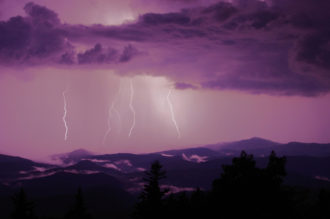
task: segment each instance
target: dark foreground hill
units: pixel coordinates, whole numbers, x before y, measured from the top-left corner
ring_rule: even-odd
[[[9,209],[13,208],[10,196],[19,190],[20,187],[24,188],[30,199],[37,203],[35,207],[38,215],[51,215],[55,217],[62,217],[74,203],[74,198],[78,188],[82,188],[85,199],[88,200],[87,203],[90,213],[98,218],[104,218],[103,215],[113,215],[117,218],[128,218],[130,212],[136,199],[133,195],[124,190],[120,182],[112,176],[101,173],[93,174],[76,174],[61,172],[50,176],[26,180],[17,181],[14,185],[8,187],[2,186],[8,191],[0,196],[0,206],[3,206],[5,210],[0,210],[0,218],[8,218],[10,213]]]
[[[23,186],[31,199],[37,203],[36,208],[38,215],[44,215],[63,216],[73,203],[74,195],[80,186],[83,190],[90,212],[102,219],[104,215],[117,215],[113,218],[127,218],[142,188],[144,172],[148,169],[153,161],[158,160],[163,166],[167,173],[167,178],[162,181],[163,186],[169,188],[171,193],[176,193],[184,191],[190,192],[198,188],[205,190],[210,190],[214,179],[219,177],[223,170],[221,166],[231,164],[234,155],[235,157],[243,150],[254,154],[257,167],[266,168],[269,152],[275,150],[277,154],[286,156],[286,168],[287,174],[284,180],[285,185],[295,186],[312,189],[330,188],[330,144],[316,144],[294,143],[282,144],[258,138],[193,148],[173,150],[147,154],[131,154],[127,153],[96,155],[81,149],[68,154],[55,155],[57,161],[62,161],[62,165],[54,165],[36,162],[26,159],[12,156],[0,155],[0,206],[4,207],[0,214],[0,218],[8,218],[12,207],[11,196]]]

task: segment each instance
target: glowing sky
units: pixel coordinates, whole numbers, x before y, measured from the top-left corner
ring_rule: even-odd
[[[328,23],[330,18],[328,13],[329,1],[295,0],[275,0],[271,1],[245,0],[220,1],[210,0],[86,0],[36,0],[32,2],[21,0],[0,0],[0,152],[30,157],[39,157],[80,148],[103,153],[128,152],[140,153],[226,141],[232,141],[257,136],[281,142],[295,141],[314,142],[330,142],[330,31]],[[66,138],[65,124],[68,128]]]

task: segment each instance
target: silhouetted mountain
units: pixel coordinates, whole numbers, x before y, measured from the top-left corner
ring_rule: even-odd
[[[181,156],[183,153],[190,156],[196,154],[200,156],[203,156],[216,157],[220,155],[216,153],[215,154],[214,150],[211,150],[207,148],[199,147],[197,148],[191,148],[175,150],[171,150],[160,152],[158,153],[163,154],[165,154],[177,156]]]
[[[215,144],[207,145],[204,147],[220,152],[227,154],[233,153],[240,152],[243,150],[247,151],[256,150],[274,149],[277,146],[281,144],[279,143],[260,138],[256,137],[254,137],[249,139],[232,142],[227,142]]]
[[[28,191],[30,191],[34,194],[38,194],[38,196],[43,196],[64,194],[68,193],[75,192],[78,187],[80,186],[84,188],[94,187],[107,186],[113,188],[118,189],[122,188],[120,182],[115,178],[109,175],[103,173],[89,174],[79,174],[60,172],[49,176],[27,180],[21,180],[15,183],[23,187]]]
[[[291,142],[286,144],[283,144],[255,137],[250,139],[233,142],[226,143],[222,143],[210,145],[206,145],[205,147],[216,151],[222,154],[230,156],[237,156],[243,150],[256,156],[267,156],[272,151],[276,151],[277,155],[294,156],[320,156],[318,157],[330,156],[330,144],[306,143],[295,142]]]
[[[88,160],[82,160],[75,164],[67,167],[64,169],[69,170],[82,170],[99,171],[105,171],[108,169],[106,168],[101,166],[96,163],[93,162]]]
[[[75,164],[61,169],[63,172],[67,172],[79,174],[87,174],[104,173],[118,178],[122,178],[123,172],[119,168],[115,166],[110,163],[104,162],[105,163],[98,162],[94,162],[90,160],[82,160]],[[126,182],[121,182],[124,183]]]
[[[51,160],[62,163],[66,165],[74,163],[79,161],[82,159],[90,156],[93,155],[92,153],[86,150],[82,149],[78,149],[68,153],[59,154],[53,155],[51,156]]]
[[[46,164],[42,163],[39,163],[26,159],[19,157],[3,155],[0,155],[0,182],[9,180],[9,181],[19,177],[21,176],[25,176],[25,175],[35,171],[49,169],[55,166],[53,165]]]
[[[316,156],[323,157],[330,156],[330,144],[307,143],[294,142],[290,142],[290,143],[281,145],[277,148],[278,154],[281,154],[289,156]]]
[[[140,171],[148,167],[152,161],[159,159],[163,158],[162,157],[161,155],[155,153],[151,154],[135,154],[123,153],[120,153],[116,154],[96,155],[88,158],[88,159],[96,161],[101,162],[103,161],[107,163],[109,167],[117,168],[121,171],[125,173],[130,173]]]
[[[179,156],[183,159],[187,161],[199,163],[205,162],[212,159],[216,158],[224,154],[221,153],[207,148],[201,147],[197,147],[199,148],[192,148],[176,150],[171,150],[160,152],[158,153],[161,155],[165,157],[170,157]]]
[[[77,150],[70,153],[55,156],[72,165],[63,167],[37,163],[26,159],[7,156],[0,157],[3,162],[11,162],[11,165],[7,165],[0,167],[3,169],[0,176],[0,182],[8,181],[8,177],[13,181],[30,180],[40,178],[49,177],[55,174],[60,173],[83,174],[87,175],[101,173],[112,176],[119,180],[126,189],[134,190],[134,187],[139,188],[139,184],[142,180],[142,174],[154,160],[159,160],[167,171],[168,176],[164,183],[181,188],[191,188],[196,187],[209,188],[211,180],[220,174],[221,165],[230,163],[233,155],[237,155],[243,150],[253,154],[257,157],[269,156],[271,150],[275,150],[277,154],[289,156],[287,165],[289,174],[303,176],[313,180],[326,182],[330,177],[328,173],[330,164],[328,157],[323,157],[315,158],[308,156],[301,157],[295,155],[304,155],[307,153],[314,156],[325,156],[330,147],[326,144],[313,144],[295,143],[281,144],[263,139],[259,138],[252,138],[250,139],[228,143],[223,143],[215,145],[208,145],[204,147],[191,148],[176,150],[170,150],[156,153],[144,154],[136,154],[122,153],[116,154],[94,155],[84,150]],[[262,160],[256,159],[262,166]]]
[[[284,180],[285,185],[300,186],[295,188],[308,188],[315,192],[320,188],[330,188],[330,157],[329,144],[314,144],[294,142],[286,144],[282,144],[258,138],[254,138],[236,142],[224,143],[200,147],[165,151],[147,154],[135,154],[123,153],[115,154],[95,155],[83,150],[54,156],[67,165],[59,166],[38,163],[24,158],[0,155],[0,204],[5,210],[0,212],[0,218],[9,218],[10,208],[12,210],[11,197],[20,187],[24,187],[30,199],[36,203],[37,214],[43,216],[51,215],[58,218],[62,217],[73,203],[75,193],[78,187],[82,187],[88,208],[95,218],[107,218],[108,214],[116,218],[128,218],[134,203],[143,186],[144,173],[153,161],[158,160],[166,171],[167,178],[162,181],[161,188],[169,188],[172,193],[178,193],[186,190],[189,194],[198,187],[204,190],[210,190],[214,179],[219,178],[223,171],[222,166],[231,164],[233,158],[243,150],[254,154],[257,167],[266,168],[270,151],[275,150],[277,154],[287,156],[286,169],[287,175]]]
[[[284,181],[286,185],[294,185],[309,188],[330,188],[330,157],[329,144],[314,144],[293,142],[286,144],[282,144],[258,138],[254,138],[236,142],[224,143],[202,147],[163,151],[158,153],[142,154],[131,154],[127,153],[94,155],[84,150],[80,150],[65,154],[55,156],[68,165],[58,166],[39,163],[19,157],[0,155],[0,206],[10,209],[9,200],[14,191],[23,186],[29,194],[33,194],[33,199],[38,201],[41,213],[47,215],[48,210],[53,216],[61,216],[71,203],[77,187],[82,186],[94,213],[101,212],[100,217],[110,211],[115,215],[125,215],[125,211],[131,207],[135,199],[135,195],[141,192],[144,173],[153,161],[158,160],[163,166],[167,173],[167,178],[162,181],[164,186],[170,188],[170,192],[192,191],[197,187],[207,190],[211,189],[212,181],[220,176],[222,172],[222,165],[231,164],[233,156],[244,150],[250,153],[254,153],[257,166],[265,168],[271,150],[275,150],[278,155],[286,155],[287,159],[286,167],[287,175]],[[47,210],[47,206],[55,206],[54,209]],[[101,206],[96,203],[109,203]],[[106,205],[114,207],[108,210]]]

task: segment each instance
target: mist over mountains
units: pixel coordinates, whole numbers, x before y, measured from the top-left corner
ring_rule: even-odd
[[[135,154],[125,153],[97,155],[85,150],[81,149],[68,153],[59,154],[51,156],[52,162],[58,164],[42,163],[14,156],[0,155],[0,205],[6,206],[6,209],[10,209],[10,196],[22,186],[28,193],[33,194],[33,199],[45,206],[58,201],[61,205],[54,209],[48,209],[54,216],[64,214],[57,209],[63,209],[70,204],[70,200],[78,187],[82,187],[91,203],[90,207],[95,214],[110,211],[112,215],[121,215],[132,206],[143,186],[143,175],[153,161],[158,160],[167,172],[167,177],[163,182],[163,187],[168,187],[173,194],[184,191],[193,191],[196,187],[206,191],[211,188],[212,181],[221,175],[222,165],[231,163],[233,157],[239,155],[242,150],[254,155],[258,167],[266,167],[268,157],[271,151],[275,151],[279,155],[287,156],[287,176],[284,184],[313,188],[330,187],[330,144],[303,143],[295,142],[282,144],[259,138],[252,138],[246,140],[208,145],[192,148],[164,151],[146,154]],[[97,205],[100,201],[109,203],[105,206],[114,206],[110,209]],[[9,212],[1,212],[1,218],[8,218]],[[47,214],[45,208],[41,208],[40,214]]]

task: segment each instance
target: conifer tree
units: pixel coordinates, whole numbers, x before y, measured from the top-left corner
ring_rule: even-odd
[[[11,218],[14,219],[32,219],[36,218],[34,214],[34,206],[33,202],[29,201],[27,198],[27,196],[23,188],[21,188],[19,192],[13,196],[13,201],[14,209],[11,214]]]
[[[160,218],[164,215],[161,213],[163,205],[162,200],[164,196],[168,191],[167,189],[161,189],[160,186],[159,181],[166,177],[166,172],[162,169],[162,165],[158,162],[160,161],[156,161],[152,163],[150,170],[145,173],[146,175],[143,180],[145,181],[144,189],[142,193],[139,198],[139,203],[137,204],[134,216],[136,218],[146,218],[144,219],[153,218]]]
[[[77,193],[75,197],[75,202],[73,206],[67,214],[66,217],[66,219],[90,219],[92,218],[90,214],[89,214],[85,205],[84,199],[83,196],[82,190],[79,186]]]

